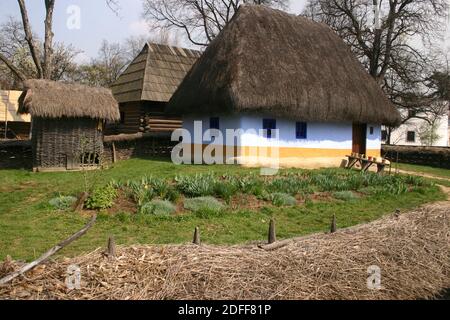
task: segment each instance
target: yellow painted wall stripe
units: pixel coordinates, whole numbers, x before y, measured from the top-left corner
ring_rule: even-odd
[[[232,153],[236,156],[247,157],[257,156],[266,157],[293,158],[324,158],[328,157],[332,158],[341,157],[343,158],[352,153],[352,149],[330,149],[308,148],[269,147],[248,147],[250,146],[239,147],[221,146],[225,156],[228,150],[228,154]],[[381,149],[369,149],[367,152],[367,156],[377,157],[381,156]],[[195,154],[196,150],[204,150],[209,145],[194,145],[193,143],[191,152]],[[238,149],[240,152],[238,155]]]

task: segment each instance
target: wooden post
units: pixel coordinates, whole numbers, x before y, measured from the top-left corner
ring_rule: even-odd
[[[335,233],[337,230],[336,221],[336,217],[334,213],[331,224],[330,233]]]
[[[113,258],[116,257],[116,250],[115,241],[113,236],[110,236],[108,240],[107,249],[107,254],[109,258]]]
[[[193,243],[197,245],[200,245],[201,244],[200,237],[200,232],[199,227],[196,227],[194,231]]]
[[[115,163],[116,163],[117,159],[115,144],[114,140],[112,143],[112,162]]]
[[[79,196],[77,200],[74,204],[73,209],[73,211],[79,211],[83,210],[84,206],[84,204],[89,196],[90,195],[86,192],[82,192]]]
[[[271,219],[270,222],[269,226],[268,243],[271,244],[275,242],[276,242],[276,234],[275,223],[274,219]]]

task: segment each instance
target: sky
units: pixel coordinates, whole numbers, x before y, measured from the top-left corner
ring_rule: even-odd
[[[111,42],[119,42],[131,36],[151,34],[151,30],[142,17],[142,0],[119,0],[120,8],[118,15],[108,8],[104,0],[56,0],[54,16],[54,25],[55,41],[71,44],[82,52],[77,58],[77,62],[84,62],[96,56],[101,43],[105,39]],[[28,10],[33,31],[42,37],[44,26],[45,9],[42,0],[26,0]],[[1,0],[0,9],[0,23],[7,21],[11,15],[20,20],[20,11],[16,0]],[[290,0],[289,12],[294,13],[300,13],[308,0]],[[447,34],[447,45],[450,45],[450,27]],[[188,42],[181,42],[182,46],[190,46]],[[79,19],[73,19],[77,14],[79,9]]]

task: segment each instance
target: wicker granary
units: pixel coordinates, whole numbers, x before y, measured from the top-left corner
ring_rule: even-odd
[[[84,168],[97,168],[101,163],[103,148],[103,129],[106,121],[118,121],[120,117],[118,104],[108,89],[87,87],[79,85],[65,84],[44,80],[29,80],[24,83],[25,89],[19,99],[19,114],[30,114],[32,118],[32,139],[33,167],[34,171],[53,171],[76,170]]]
[[[181,127],[181,119],[176,116],[167,116],[165,112],[166,104],[192,66],[201,55],[199,51],[159,44],[147,43],[139,54],[111,87],[113,93],[119,104],[121,116],[121,122],[114,127],[113,133],[122,133],[133,134],[138,132],[155,133],[170,133],[174,130]]]

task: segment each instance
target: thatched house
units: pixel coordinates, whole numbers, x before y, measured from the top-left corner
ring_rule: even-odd
[[[271,156],[254,156],[254,149],[270,149],[277,151],[281,166],[332,166],[340,164],[343,157],[353,151],[374,156],[381,156],[381,124],[396,125],[400,119],[399,114],[383,93],[379,86],[367,73],[348,47],[328,26],[297,16],[262,6],[242,5],[231,21],[211,43],[180,85],[169,103],[168,112],[183,115],[183,127],[193,134],[194,121],[202,121],[203,131],[212,128],[218,129],[225,135],[225,129],[242,129],[243,133],[239,136],[235,150],[242,163],[255,164],[273,160]],[[201,152],[198,143],[205,145],[210,142],[201,140],[195,143],[194,153]],[[279,129],[279,139],[272,139],[273,129]],[[236,145],[234,141],[224,141],[224,146]]]
[[[170,132],[181,127],[181,119],[177,117],[169,117],[164,114],[166,105],[186,74],[200,55],[199,51],[158,44],[148,43],[118,79],[111,87],[113,93],[120,106],[121,120],[119,125],[115,128],[117,133],[158,132]]]
[[[35,171],[48,171],[75,170],[85,167],[96,167],[100,164],[103,151],[103,130],[105,121],[118,121],[120,116],[117,102],[108,89],[90,87],[72,84],[65,84],[44,80],[29,80],[24,83],[25,90],[19,99],[19,114],[30,114],[32,118],[32,139],[33,167]]]

